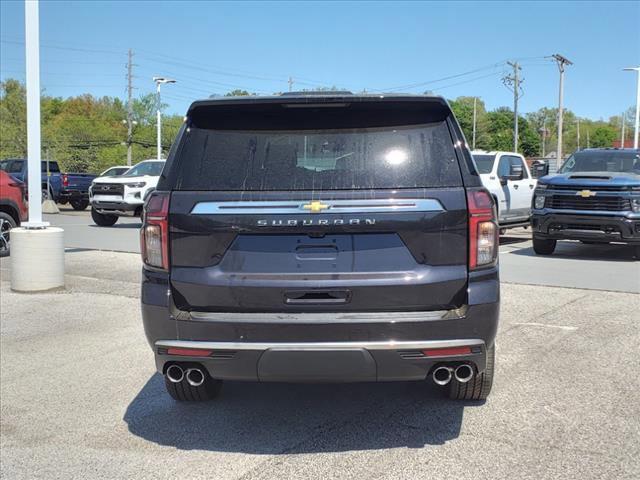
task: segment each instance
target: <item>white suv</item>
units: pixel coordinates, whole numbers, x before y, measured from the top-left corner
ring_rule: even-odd
[[[165,163],[165,160],[145,160],[135,165],[121,176],[113,177],[99,177],[93,180],[89,193],[90,202],[92,207],[91,214],[95,223],[100,226],[111,226],[115,224],[120,216],[141,216],[143,204],[147,193],[155,189]]]
[[[528,227],[531,215],[532,199],[537,182],[531,175],[524,157],[518,153],[495,151],[490,152],[478,151],[473,151],[472,154],[483,184],[494,196],[498,210],[498,218],[501,234],[508,228],[523,226]]]

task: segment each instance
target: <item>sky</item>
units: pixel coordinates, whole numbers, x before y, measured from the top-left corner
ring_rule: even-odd
[[[502,77],[510,72],[505,61],[520,61],[523,93],[519,107],[524,113],[558,105],[558,68],[547,56],[558,52],[575,63],[565,71],[565,107],[582,117],[607,119],[635,105],[636,74],[621,69],[640,65],[640,1],[631,2],[369,2],[270,2],[84,1],[80,2],[40,1],[41,85],[48,95],[66,97],[87,93],[125,98],[127,49],[133,49],[135,97],[155,91],[152,76],[168,76],[177,79],[177,84],[163,86],[162,99],[170,113],[185,113],[191,101],[239,88],[266,95],[287,90],[290,76],[295,90],[332,86],[353,91],[422,93],[428,90],[446,97],[479,96],[485,101],[488,109],[513,105],[513,94],[503,85]],[[0,79],[24,78],[24,2],[13,0],[0,0]]]

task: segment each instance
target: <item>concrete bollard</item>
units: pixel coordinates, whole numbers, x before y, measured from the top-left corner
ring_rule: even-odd
[[[64,229],[53,227],[48,227],[41,229],[16,228],[11,230],[11,289],[20,292],[36,292],[64,288]]]

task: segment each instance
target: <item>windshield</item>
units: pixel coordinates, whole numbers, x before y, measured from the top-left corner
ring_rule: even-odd
[[[473,154],[473,158],[475,161],[478,171],[478,173],[483,174],[491,173],[495,159],[495,155],[481,155]]]
[[[184,140],[181,156],[182,167],[178,173],[178,188],[186,190],[280,190],[406,188],[461,185],[461,180],[452,141],[445,121],[425,124],[391,126],[387,127],[301,130],[239,131],[192,128]]]
[[[588,151],[576,152],[567,159],[558,173],[583,172],[615,172],[632,173],[640,175],[640,154],[636,151],[608,150],[602,151]]]
[[[129,171],[129,167],[113,167],[109,169],[108,169],[101,174],[100,176],[116,176],[123,175],[128,169]]]
[[[8,173],[21,173],[24,161],[25,160],[5,160],[0,163],[0,169]]]
[[[143,162],[136,165],[122,175],[128,177],[139,176],[160,176],[165,163],[164,161],[150,161],[146,162]]]

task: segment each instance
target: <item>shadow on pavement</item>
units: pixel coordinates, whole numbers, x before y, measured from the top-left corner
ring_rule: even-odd
[[[500,236],[499,239],[499,244],[502,245],[506,245],[518,243],[523,243],[531,240],[529,239],[531,238],[520,237]]]
[[[126,409],[124,420],[133,434],[155,443],[187,450],[201,450],[258,454],[283,454],[385,449],[401,447],[420,448],[428,444],[442,444],[459,436],[465,406],[478,406],[485,402],[463,402],[448,400],[437,387],[425,382],[404,382],[361,384],[289,384],[226,382],[218,399],[211,402],[199,403],[181,403],[173,401],[165,391],[164,380],[160,374],[154,374]]]
[[[601,261],[614,262],[635,262],[633,248],[626,245],[618,245],[614,244],[606,245],[588,245],[573,241],[558,241],[556,249],[552,255],[539,257],[544,258],[552,258],[556,257],[566,259],[570,258],[577,259]],[[531,246],[526,248],[510,250],[510,254],[533,257],[537,257]]]

